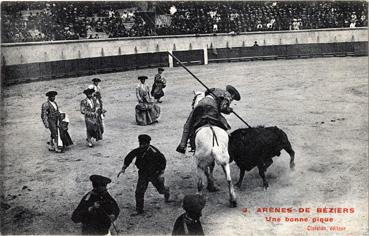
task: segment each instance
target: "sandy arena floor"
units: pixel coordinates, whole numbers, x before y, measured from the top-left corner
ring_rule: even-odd
[[[82,92],[89,84],[93,76],[27,83],[4,88],[3,95],[5,116],[2,132],[3,141],[1,171],[3,186],[1,201],[3,234],[79,234],[81,225],[72,223],[70,217],[83,195],[91,189],[89,174],[100,174],[110,177],[114,181],[109,186],[109,191],[119,204],[122,212],[115,223],[121,234],[170,234],[176,217],[182,213],[181,200],[185,194],[196,192],[194,181],[194,163],[191,155],[185,156],[175,152],[182,130],[183,125],[191,109],[192,90],[204,90],[183,68],[166,68],[165,75],[168,82],[163,103],[161,121],[155,125],[142,127],[135,124],[134,108],[136,103],[135,90],[138,75],[148,75],[150,87],[157,69],[149,69],[101,75],[104,105],[108,111],[105,122],[106,132],[103,139],[93,149],[86,147],[84,122],[79,110],[79,105],[84,96]],[[283,151],[266,173],[271,187],[265,192],[262,187],[262,181],[256,169],[246,173],[242,188],[236,190],[239,207],[229,208],[226,182],[221,168],[216,166],[215,175],[220,192],[214,193],[206,192],[207,204],[203,212],[202,222],[206,234],[229,235],[302,235],[310,234],[323,235],[364,235],[368,230],[368,57],[348,57],[213,64],[202,66],[193,66],[189,68],[210,87],[222,87],[231,84],[239,89],[242,100],[233,104],[234,109],[251,125],[277,126],[286,132],[296,153],[296,169],[292,172],[289,168],[289,156]],[[145,215],[141,217],[129,217],[135,208],[134,195],[138,169],[132,164],[118,180],[116,176],[122,165],[125,155],[132,149],[138,146],[137,135],[144,133],[152,135],[152,144],[160,149],[167,157],[166,182],[170,187],[174,202],[166,204],[151,184],[145,196]],[[64,153],[60,154],[48,152],[46,144],[50,132],[44,128],[40,116],[41,104],[47,99],[44,95],[49,89],[56,89],[59,94],[56,99],[61,110],[67,112],[71,120],[69,132],[75,144]],[[257,209],[264,207],[281,208],[292,208],[294,213],[258,213]],[[353,208],[354,213],[317,213],[317,208]],[[231,114],[228,118],[233,130],[246,126]],[[239,169],[233,162],[231,168],[233,181],[238,180]],[[286,222],[285,217],[307,218],[308,222]],[[333,222],[313,222],[313,217],[333,218]],[[310,213],[297,213],[299,208],[310,208]],[[341,231],[331,231],[331,226],[346,227]],[[275,218],[273,223],[265,220],[268,216]],[[327,229],[311,231],[313,226]],[[243,212],[243,208],[248,208],[247,214]]]

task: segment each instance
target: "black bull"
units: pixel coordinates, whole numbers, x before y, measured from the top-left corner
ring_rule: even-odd
[[[246,170],[249,171],[258,166],[259,174],[263,180],[263,185],[265,189],[268,187],[268,183],[265,177],[265,173],[267,169],[273,162],[272,157],[280,155],[280,151],[284,149],[290,156],[290,168],[293,169],[295,165],[294,160],[295,153],[292,148],[287,136],[282,130],[277,127],[258,127],[254,128],[250,128],[238,129],[231,133],[229,141],[229,147],[230,161],[234,160],[237,165],[240,169],[240,175],[239,180],[236,184],[237,187],[241,187],[244,176]]]

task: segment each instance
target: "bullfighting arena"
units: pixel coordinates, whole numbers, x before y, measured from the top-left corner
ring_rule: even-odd
[[[191,153],[183,155],[175,151],[180,139],[183,125],[190,111],[194,91],[205,90],[182,67],[166,68],[165,75],[167,81],[160,122],[150,126],[136,126],[134,110],[136,103],[135,89],[138,75],[147,75],[150,79],[145,82],[152,86],[156,68],[92,76],[26,83],[3,88],[3,107],[5,114],[2,129],[3,144],[1,165],[2,169],[3,189],[1,198],[3,234],[80,234],[81,225],[72,223],[70,216],[85,193],[92,189],[89,179],[90,174],[99,174],[112,178],[109,191],[118,203],[121,212],[115,224],[121,234],[170,234],[175,220],[182,213],[181,202],[183,195],[196,192],[194,160]],[[235,111],[252,126],[278,126],[286,133],[296,154],[294,172],[289,169],[289,157],[284,150],[267,171],[267,178],[270,188],[265,192],[257,169],[247,172],[241,189],[236,189],[238,208],[229,208],[226,180],[220,166],[215,167],[216,184],[221,190],[215,193],[205,192],[207,201],[201,220],[206,235],[365,235],[368,230],[368,57],[332,57],[295,60],[260,61],[213,64],[189,67],[191,71],[210,87],[224,88],[228,84],[235,86],[241,94],[241,101],[231,103]],[[165,204],[163,198],[150,184],[145,196],[145,212],[144,216],[130,217],[135,209],[134,193],[137,180],[137,168],[132,164],[118,180],[117,174],[122,166],[125,155],[138,145],[137,136],[143,133],[149,134],[152,138],[151,144],[159,148],[167,157],[166,184],[170,187],[172,203]],[[49,152],[46,145],[49,135],[40,118],[41,104],[46,100],[45,93],[52,89],[58,91],[56,99],[60,109],[68,114],[70,119],[70,134],[75,144],[61,154]],[[106,114],[104,139],[93,148],[87,147],[85,140],[85,123],[79,111],[79,103],[84,97],[83,91],[94,77],[101,78],[102,93]],[[246,126],[232,114],[226,117],[234,130]],[[232,162],[231,169],[233,184],[238,180],[239,168]],[[111,228],[112,235],[117,233]]]

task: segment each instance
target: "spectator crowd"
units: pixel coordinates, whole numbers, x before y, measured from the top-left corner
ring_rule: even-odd
[[[180,2],[162,2],[150,2],[146,5],[138,2],[14,2],[3,2],[2,7],[2,43],[21,42],[67,40],[106,38],[166,35],[195,34],[234,33],[258,31],[297,30],[308,29],[362,27],[368,25],[367,16],[367,2],[363,1],[347,2],[342,1],[312,2],[297,1],[293,2],[217,2],[190,1]]]

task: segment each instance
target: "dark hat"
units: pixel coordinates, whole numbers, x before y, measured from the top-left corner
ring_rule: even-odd
[[[90,88],[86,89],[82,92],[87,95],[90,94],[94,93],[95,90]]]
[[[46,94],[47,97],[53,97],[57,95],[57,92],[55,91],[48,91]]]
[[[151,137],[149,135],[145,134],[142,134],[138,136],[138,138],[139,142],[143,142],[147,143],[151,141]]]
[[[227,85],[226,87],[226,91],[228,91],[232,96],[234,100],[239,101],[241,97],[240,96],[239,92],[234,87],[230,85]]]
[[[93,82],[101,82],[101,79],[97,78],[92,79]]]
[[[96,91],[94,95],[96,96],[94,97],[101,97],[101,93],[98,91],[97,92]]]
[[[204,207],[206,203],[204,196],[198,194],[195,194],[191,195],[186,195],[183,200],[183,209],[186,211],[197,213],[201,212],[201,211]]]
[[[139,75],[138,80],[146,79],[145,80],[149,78],[146,76],[140,76]]]
[[[158,71],[164,71],[164,69],[160,67],[159,69],[158,67]]]
[[[94,185],[101,186],[105,186],[110,183],[111,183],[111,179],[108,178],[100,175],[92,175],[91,174],[90,179]]]

